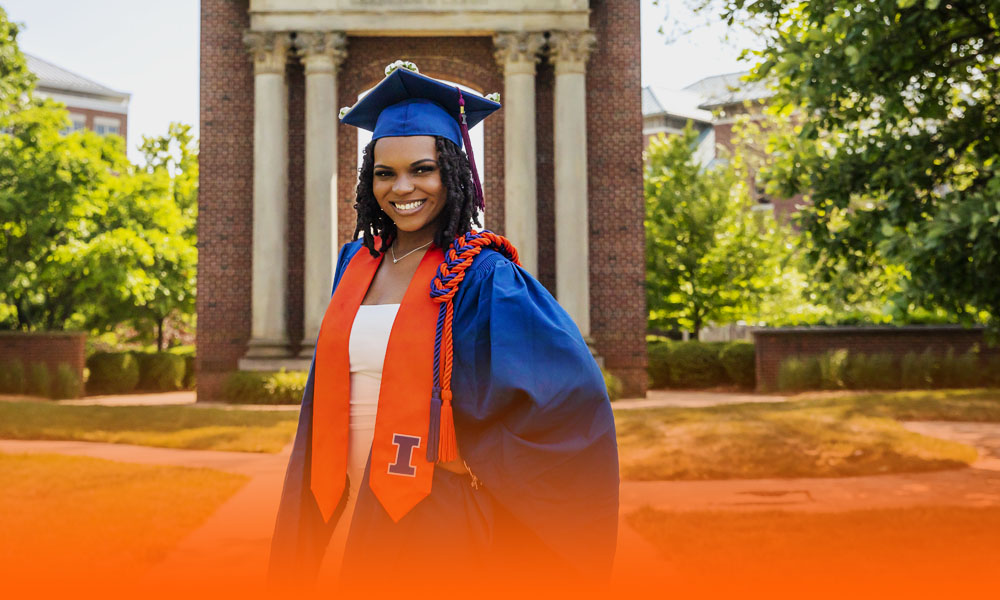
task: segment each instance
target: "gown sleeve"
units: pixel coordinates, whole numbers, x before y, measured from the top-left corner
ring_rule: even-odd
[[[324,522],[318,505],[310,489],[310,475],[308,467],[310,463],[312,414],[315,359],[314,355],[303,395],[296,434],[285,477],[269,555],[268,578],[270,584],[278,586],[307,585],[315,578],[327,546],[339,519],[347,503],[347,485],[344,495],[329,522]],[[334,292],[347,264],[360,247],[360,242],[344,244],[340,251],[334,279]]]
[[[493,500],[498,514],[508,516],[504,524],[498,515],[496,538],[501,543],[506,532],[510,552],[519,553],[532,545],[570,573],[601,577],[610,575],[617,534],[619,491],[618,457],[613,416],[602,374],[575,323],[545,288],[526,271],[492,251],[473,267],[456,298],[454,398],[459,452]]]

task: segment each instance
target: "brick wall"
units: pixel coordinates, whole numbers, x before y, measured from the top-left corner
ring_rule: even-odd
[[[248,0],[201,0],[200,144],[198,321],[197,342],[198,400],[208,400],[217,396],[219,386],[226,373],[236,369],[238,359],[244,354],[250,331],[251,295],[253,148],[253,75],[251,62],[242,40],[243,31],[249,27]]]
[[[286,316],[287,330],[293,353],[298,353],[304,331],[304,298],[305,190],[305,81],[304,66],[299,62],[293,61],[288,64],[286,76],[289,90],[288,159],[288,198],[289,202],[288,227]]]
[[[588,66],[587,83],[591,314],[592,333],[598,352],[604,357],[606,366],[624,380],[626,395],[642,395],[647,387],[645,332],[647,321],[644,286],[645,278],[642,163],[643,142],[641,104],[640,4],[638,0],[621,0],[592,3],[591,26],[597,37],[597,44]]]
[[[910,352],[922,352],[928,349],[934,352],[945,353],[951,347],[956,354],[964,353],[977,344],[983,355],[1000,354],[1000,347],[987,347],[982,327],[968,329],[958,326],[907,326],[903,327],[833,327],[756,329],[752,331],[756,350],[756,371],[758,391],[774,390],[777,386],[778,374],[782,361],[789,357],[819,355],[831,350],[846,349],[852,353],[889,353],[900,357]]]
[[[86,334],[81,332],[44,332],[34,333],[7,331],[0,331],[0,362],[16,359],[20,360],[26,371],[31,363],[43,363],[48,366],[50,374],[54,377],[59,365],[64,363],[70,366],[77,375],[79,381],[83,381],[85,362],[85,348]]]
[[[647,381],[645,362],[644,246],[642,184],[642,132],[638,0],[595,3],[590,17],[598,42],[588,66],[587,83],[591,287],[592,330],[594,341],[607,366],[623,379],[628,394],[644,394]],[[221,381],[244,353],[250,332],[250,281],[252,265],[253,75],[250,59],[241,39],[249,24],[247,0],[203,0],[201,7],[201,185],[200,189],[198,335],[199,400],[215,397]],[[503,90],[503,74],[494,59],[492,37],[349,37],[346,57],[338,76],[339,106],[354,104],[358,94],[380,82],[385,65],[401,57],[415,62],[424,74],[457,82],[484,93]],[[290,337],[297,342],[302,330],[304,75],[295,61],[288,67],[289,101],[289,195],[288,320]],[[552,132],[553,72],[543,60],[537,78],[539,278],[550,291],[555,289]],[[485,155],[476,157],[487,173],[484,183],[489,228],[502,234],[504,217],[504,110],[484,122]],[[341,125],[338,131],[338,237],[341,244],[351,239],[356,220],[353,205],[356,183],[357,129]]]

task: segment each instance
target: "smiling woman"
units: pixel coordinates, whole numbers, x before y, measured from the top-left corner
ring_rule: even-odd
[[[465,584],[524,584],[535,578],[565,582],[599,579],[609,574],[617,527],[618,468],[613,419],[600,371],[574,322],[543,287],[519,265],[515,248],[499,235],[471,230],[484,203],[467,131],[501,106],[496,102],[415,73],[413,65],[402,64],[343,116],[342,121],[374,132],[363,156],[356,196],[356,239],[341,249],[332,296],[321,327],[272,543],[271,574],[280,583],[300,584],[314,578],[326,553],[340,568],[340,581],[346,587],[386,593],[394,587],[452,589]]]
[[[431,238],[439,216],[446,203],[446,191],[442,183],[437,158],[436,139],[429,136],[383,138],[372,143],[375,156],[373,194],[381,210],[390,215],[397,228],[397,243],[402,237],[404,247],[413,246],[422,241],[422,237]],[[434,240],[428,239],[426,245]],[[415,156],[416,160],[409,162]]]

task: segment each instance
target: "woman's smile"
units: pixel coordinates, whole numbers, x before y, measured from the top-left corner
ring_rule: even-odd
[[[419,211],[424,205],[426,201],[426,198],[410,201],[398,201],[392,202],[392,204],[398,214],[403,215],[412,215]]]

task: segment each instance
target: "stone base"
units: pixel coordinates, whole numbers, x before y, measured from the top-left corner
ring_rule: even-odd
[[[298,358],[302,358],[306,359],[311,360],[315,352],[315,346],[316,342],[315,340],[309,341],[304,340],[300,349],[297,355]]]
[[[289,356],[289,341],[286,339],[253,339],[249,340],[246,358],[279,358]]]
[[[604,357],[599,354],[596,347],[595,343],[592,337],[588,336],[584,336],[584,339],[592,355],[600,368],[603,369],[605,368],[605,362]]]
[[[308,358],[291,357],[287,356],[279,357],[253,357],[249,356],[242,358],[238,361],[238,368],[242,371],[279,371],[283,369],[290,371],[308,371],[311,363],[311,356]]]

